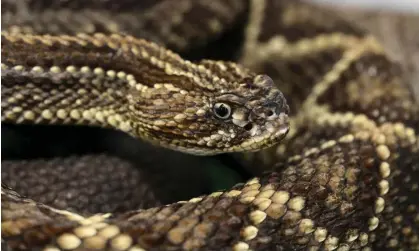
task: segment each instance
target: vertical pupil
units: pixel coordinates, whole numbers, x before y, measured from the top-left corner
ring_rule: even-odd
[[[217,111],[219,116],[223,117],[227,115],[228,111],[228,109],[222,104],[218,107]]]

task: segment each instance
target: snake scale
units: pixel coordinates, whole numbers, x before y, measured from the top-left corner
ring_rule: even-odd
[[[236,152],[253,170],[266,165],[266,172],[229,189],[162,206],[132,209],[117,213],[79,213],[44,204],[18,194],[2,178],[2,246],[10,250],[128,250],[132,251],[159,250],[419,250],[419,139],[419,107],[403,79],[399,65],[391,60],[379,42],[369,34],[319,7],[298,1],[258,0],[101,1],[3,0],[2,5],[2,124],[83,125],[116,129],[159,146],[196,155],[207,155]],[[226,34],[237,44],[220,43]],[[227,56],[222,60],[208,59],[223,53]],[[197,59],[189,61],[184,54]]]

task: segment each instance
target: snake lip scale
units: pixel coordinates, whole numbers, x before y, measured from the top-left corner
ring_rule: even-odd
[[[121,131],[134,138],[189,155],[208,155],[235,153],[240,163],[256,173],[255,177],[228,189],[168,204],[161,202],[149,182],[134,166],[123,159],[104,154],[33,159],[1,160],[7,176],[2,174],[2,246],[9,250],[76,251],[81,250],[149,251],[160,250],[300,250],[321,251],[419,250],[419,106],[406,84],[399,64],[390,58],[378,40],[362,29],[318,6],[301,1],[273,0],[164,0],[144,1],[122,0],[71,0],[2,0],[2,19],[1,112],[3,124],[42,126],[87,126]],[[170,181],[166,179],[157,185],[165,188]],[[145,154],[140,157],[146,160],[154,156]],[[232,46],[230,39],[241,44]]]

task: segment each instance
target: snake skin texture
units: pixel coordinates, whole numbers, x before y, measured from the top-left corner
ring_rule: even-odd
[[[165,205],[121,212],[92,214],[55,208],[45,200],[24,197],[9,187],[2,177],[2,244],[10,250],[235,250],[419,250],[419,139],[419,108],[410,89],[403,81],[401,69],[387,54],[379,42],[369,34],[319,7],[301,2],[280,0],[220,1],[130,1],[4,1],[2,23],[6,24],[2,36],[2,123],[20,124],[85,125],[114,128],[172,149],[200,155],[239,151],[243,162],[256,172],[265,172],[232,188]],[[178,55],[197,48],[208,48],[214,41],[218,51],[220,46],[217,42],[223,35],[235,31],[238,26],[243,32],[235,62],[202,59],[193,63]],[[62,20],[52,13],[66,13]]]
[[[41,203],[85,214],[92,214],[100,212],[123,212],[133,208],[147,208],[152,206],[156,206],[162,203],[157,203],[150,205],[141,203],[149,201],[156,201],[156,197],[151,187],[143,187],[133,190],[131,188],[147,179],[147,176],[139,172],[127,172],[135,169],[127,167],[128,163],[115,158],[110,158],[103,155],[89,155],[81,157],[76,156],[65,158],[58,158],[51,160],[31,160],[23,163],[12,161],[2,161],[3,168],[9,171],[2,173],[3,180],[13,180],[16,182],[7,183],[18,192],[27,196]],[[97,196],[92,200],[88,199],[93,195],[97,193],[96,189],[101,191],[101,196]],[[53,179],[56,186],[47,186],[51,181],[46,179]],[[96,172],[101,167],[101,174]],[[27,172],[28,168],[32,172]],[[108,205],[114,205],[113,208]],[[95,164],[98,168],[94,168]],[[47,177],[45,173],[49,174]]]

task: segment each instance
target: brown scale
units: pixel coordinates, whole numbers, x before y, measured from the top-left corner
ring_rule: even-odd
[[[231,0],[225,1],[201,0],[197,1],[183,0],[174,2],[170,0],[160,0],[134,1],[130,0],[116,1],[90,1],[86,3],[82,1],[7,1],[2,9],[2,23],[8,32],[15,33],[38,34],[67,34],[74,35],[81,32],[86,33],[126,33],[165,45],[173,50],[183,50],[203,44],[214,39],[225,31],[232,27],[245,10],[244,1]],[[16,10],[22,6],[31,11],[31,16],[25,15]],[[161,20],[161,16],[173,16],[181,18],[178,23],[169,19]],[[185,12],[179,11],[180,6],[186,6]],[[170,29],[163,31],[162,26],[166,26]],[[217,19],[213,19],[216,15]]]
[[[230,248],[237,250],[281,249],[304,250],[310,247],[322,250],[400,250],[418,250],[418,245],[417,180],[417,133],[408,126],[417,122],[401,116],[397,120],[400,124],[389,123],[380,128],[376,126],[378,119],[372,116],[359,116],[375,107],[380,108],[385,101],[392,108],[398,106],[397,102],[388,102],[400,97],[390,95],[388,100],[379,98],[362,109],[351,107],[342,110],[358,113],[348,121],[326,110],[314,115],[318,104],[313,104],[313,109],[299,111],[299,116],[307,117],[300,130],[290,141],[291,147],[285,149],[287,160],[283,161],[284,157],[269,153],[278,163],[273,171],[238,185],[229,190],[157,208],[128,212],[102,220],[102,227],[89,222],[89,218],[78,221],[92,228],[80,232],[66,228],[81,224],[72,222],[63,215],[33,204],[20,207],[36,214],[36,220],[48,216],[57,217],[38,231],[42,234],[47,228],[54,229],[52,236],[43,237],[42,243],[33,242],[30,238],[20,239],[32,230],[22,229],[23,234],[8,238],[14,246],[34,247],[38,244],[48,243],[60,249],[74,250],[88,247],[116,249],[127,249],[138,245],[148,250],[200,248],[206,250],[220,250]],[[294,24],[294,33],[282,34],[296,40],[314,36],[318,32],[330,34],[337,31],[362,39],[363,34],[351,25],[326,14],[318,8],[311,7],[301,12],[309,15],[297,15],[294,20],[304,20],[304,25]],[[265,1],[268,9],[262,18],[267,21],[263,25],[263,34],[269,35],[289,31],[275,18],[265,18],[286,10],[300,4],[281,2]],[[327,104],[332,111],[348,99],[329,99],[334,93],[339,97],[351,98],[347,93],[338,91],[348,80],[351,74],[359,74],[367,68],[361,66],[361,70],[347,70],[320,97],[321,104]],[[371,64],[376,65],[380,74],[393,76],[387,59],[369,58]],[[3,188],[2,205],[14,205],[16,197]],[[399,114],[415,112],[413,105],[398,109]],[[1,225],[7,230],[12,230],[17,225],[10,221]],[[379,84],[372,90],[378,90],[387,83],[381,78]],[[92,238],[84,235],[90,231],[95,231]],[[10,209],[5,215],[1,214],[10,220]],[[200,15],[193,13],[189,18],[194,19]],[[309,81],[309,85],[314,85],[317,81]],[[326,124],[319,122],[321,118],[326,120]],[[362,62],[365,58],[354,60]],[[337,127],[337,121],[343,125]]]
[[[338,125],[334,131],[327,127],[318,127],[314,125],[311,126],[307,125],[299,127],[297,132],[291,137],[287,137],[280,144],[253,154],[248,154],[247,158],[244,162],[239,156],[237,157],[249,170],[252,174],[259,175],[264,171],[268,170],[276,163],[285,161],[290,156],[297,155],[312,148],[318,147],[327,141],[334,140],[349,133],[351,131],[345,126],[339,127]]]
[[[107,0],[95,0],[87,2],[76,0],[69,1],[63,0],[16,0],[18,1],[10,0],[5,0],[4,3],[8,5],[7,8],[3,9],[1,12],[12,11],[12,6],[16,9],[21,6],[20,5],[24,4],[33,11],[43,12],[41,11],[46,8],[55,10],[63,8],[67,8],[73,10],[78,10],[87,8],[100,9],[109,9],[115,11],[121,11],[136,8],[146,10],[163,1],[159,0],[145,0],[140,3],[134,0],[124,0],[115,2]],[[12,12],[17,12],[15,10]]]
[[[214,249],[233,245],[241,240],[249,238],[248,243],[254,248],[265,248],[271,245],[290,246],[301,248],[313,245],[330,245],[322,242],[322,237],[310,231],[299,233],[299,229],[307,229],[301,226],[301,222],[304,218],[318,230],[324,227],[328,233],[344,242],[347,230],[352,228],[367,232],[365,228],[365,222],[374,215],[372,206],[377,196],[371,191],[377,191],[379,161],[374,152],[376,148],[367,142],[362,143],[348,142],[335,145],[309,157],[289,162],[282,173],[272,173],[262,177],[260,181],[250,182],[243,186],[237,186],[231,191],[222,195],[211,195],[202,199],[199,203],[191,202],[183,204],[174,204],[164,208],[141,211],[126,218],[116,218],[108,223],[115,222],[120,230],[132,236],[142,236],[137,240],[144,248],[152,248],[153,246],[168,247],[180,246],[185,248],[189,245]],[[243,191],[237,195],[245,197],[245,192],[251,196],[253,190],[260,196],[270,190],[264,186],[271,186],[273,190],[271,196],[254,205],[255,199],[251,200],[249,205],[240,199],[234,198],[233,191]],[[266,213],[267,218],[255,226],[259,232],[253,238],[251,232],[255,219],[250,214],[258,209]],[[202,224],[211,224],[207,228],[203,237],[193,235]],[[364,245],[355,241],[349,245],[355,248]],[[279,191],[283,191],[283,195],[274,194]],[[267,201],[271,201],[266,206],[262,205]],[[357,190],[350,190],[353,185]],[[280,198],[288,195],[288,199]],[[361,154],[357,151],[361,147]],[[160,222],[166,222],[163,226]],[[274,199],[273,195],[279,197]],[[174,222],[169,225],[170,220]],[[337,219],[340,223],[336,224]]]
[[[330,105],[331,112],[344,112],[348,111],[365,114],[372,119],[380,124],[386,122],[398,122],[403,121],[407,126],[411,126],[416,129],[418,120],[417,110],[414,106],[414,97],[401,80],[401,69],[384,55],[365,53],[361,58],[352,63],[348,70],[324,93],[318,99],[319,105]],[[358,76],[357,79],[353,79],[354,74]],[[411,110],[407,109],[409,106]]]
[[[205,67],[213,72],[225,72],[225,77],[224,77],[226,81],[230,81],[233,82],[238,80],[236,79],[244,78],[248,75],[252,73],[247,70],[248,69],[243,69],[236,64],[237,63],[230,62],[218,61],[206,60],[202,60],[201,62],[200,60],[200,65],[205,66]],[[249,84],[251,84],[251,79],[249,79]]]
[[[373,204],[376,195],[367,193],[376,190],[377,178],[375,172],[378,168],[378,161],[368,162],[373,155],[374,147],[369,144],[362,143],[349,145],[339,144],[318,154],[313,154],[309,157],[301,160],[276,167],[283,173],[270,175],[261,184],[273,183],[273,180],[278,180],[278,190],[284,190],[290,192],[293,196],[300,195],[306,197],[306,202],[301,217],[311,219],[315,223],[317,227],[325,227],[331,235],[342,238],[348,228],[363,228],[363,224],[370,216],[370,209],[367,205]],[[294,235],[287,240],[285,235],[278,241],[293,241]],[[354,186],[358,189],[352,193],[349,189]],[[358,148],[365,153],[359,156]],[[365,166],[366,160],[370,166]],[[338,218],[340,223],[335,222]],[[348,179],[353,176],[354,178]]]
[[[389,178],[390,188],[388,195],[389,199],[393,202],[384,209],[380,222],[383,222],[377,228],[381,230],[376,233],[375,239],[377,243],[377,247],[390,249],[399,246],[410,246],[412,250],[419,248],[417,239],[419,236],[419,232],[417,228],[411,226],[417,224],[418,217],[417,195],[419,180],[418,175],[419,171],[418,160],[418,145],[413,149],[414,155],[411,154],[412,149],[400,146],[397,147],[400,153],[394,164]]]
[[[33,160],[24,162],[12,161],[2,161],[2,181],[6,181],[9,186],[20,194],[26,196],[44,204],[53,206],[59,209],[84,214],[89,214],[105,212],[122,212],[135,208],[146,208],[161,205],[153,191],[154,187],[150,186],[149,177],[141,171],[133,167],[131,163],[116,158],[112,158],[101,155],[93,156],[77,156],[47,160]],[[136,188],[136,184],[144,184]],[[28,168],[32,172],[27,172]]]
[[[276,84],[283,92],[286,97],[294,97],[289,100],[291,114],[295,115],[299,112],[301,104],[311,92],[316,83],[321,80],[325,73],[331,70],[333,66],[340,58],[343,52],[339,49],[331,49],[326,51],[321,51],[317,53],[312,53],[305,56],[292,58],[288,59],[278,58],[266,62],[262,62],[260,66],[256,66],[262,71],[271,76]]]
[[[305,151],[309,149],[314,147],[318,147],[327,141],[334,140],[343,136],[351,132],[346,126],[342,126],[336,125],[336,130],[328,130],[328,127],[321,128],[313,125],[314,126],[302,126],[294,136],[289,138],[283,143],[285,150],[281,155],[286,156],[292,156],[300,153],[301,151]],[[296,150],[300,148],[302,150]]]
[[[2,204],[7,202],[7,206],[2,207],[2,214],[6,214],[9,220],[1,223],[4,228],[2,232],[2,238],[13,237],[16,232],[23,232],[19,237],[12,238],[8,246],[11,250],[18,249],[26,249],[40,245],[45,245],[55,234],[59,234],[69,230],[77,226],[78,224],[74,222],[70,222],[61,215],[48,210],[43,206],[37,205],[33,202],[27,200],[14,192],[2,184]],[[54,226],[50,225],[51,217],[55,218],[56,222]],[[36,236],[32,235],[36,232]],[[4,196],[6,193],[8,196]]]
[[[93,86],[87,86],[79,83],[81,77],[63,70],[62,74],[56,74],[51,78],[52,73],[32,73],[25,69],[27,76],[21,73],[8,69],[3,71],[5,75],[2,77],[3,83],[3,87],[5,91],[1,93],[4,100],[3,110],[13,110],[13,107],[21,107],[25,110],[30,110],[39,115],[42,113],[43,109],[49,109],[53,114],[60,109],[67,109],[70,104],[73,109],[78,109],[81,111],[100,106],[103,109],[107,108],[109,109],[114,107],[118,109],[114,102],[118,100],[119,103],[125,99],[121,94],[126,85],[126,81],[116,80],[112,80],[104,76],[100,85]],[[57,119],[52,116],[53,120],[49,122],[47,118],[37,117],[38,122],[54,123]],[[88,73],[81,76],[86,80],[90,81],[98,77]],[[109,88],[113,89],[116,85],[123,88],[117,88],[119,92],[105,93]],[[74,93],[81,89],[85,90],[85,96],[84,98]],[[25,92],[25,88],[29,88],[36,85],[38,88]],[[17,100],[8,104],[10,96]],[[21,74],[22,78],[13,78],[17,74]],[[14,93],[20,93],[21,97],[11,95]],[[101,97],[96,99],[89,99],[89,97]],[[32,98],[37,95],[41,98]],[[2,120],[7,122],[7,117]],[[44,100],[50,100],[46,104]],[[25,102],[18,102],[23,99]],[[72,88],[68,88],[69,84]],[[122,110],[121,113],[126,112]],[[66,103],[63,102],[65,99]]]
[[[258,37],[258,42],[264,43],[279,34],[285,36],[290,43],[297,42],[302,39],[308,39],[313,38],[321,34],[332,34],[338,32],[349,35],[353,35],[357,37],[361,37],[366,33],[359,28],[349,24],[343,20],[337,19],[335,15],[331,15],[331,13],[315,6],[304,3],[301,1],[295,1],[291,3],[287,1],[279,0],[268,0],[264,2],[264,12],[262,17],[261,32]],[[287,15],[293,18],[288,25],[281,20],[287,20],[286,17],[287,13],[294,11],[294,15]],[[257,0],[253,2],[257,4]]]
[[[40,52],[35,55],[28,51],[28,47],[24,41],[19,41],[10,43],[6,37],[2,37],[4,42],[2,46],[5,58],[12,60],[2,62],[5,64],[20,65],[30,67],[39,66],[48,68],[54,66],[61,66],[66,67],[72,65],[77,67],[88,66],[92,68],[100,67],[105,71],[109,69],[116,71],[122,71],[133,74],[139,83],[148,85],[155,82],[153,71],[159,73],[159,72],[154,66],[150,65],[147,61],[135,56],[130,50],[132,46],[137,46],[146,50],[149,55],[156,57],[173,64],[178,65],[179,59],[160,52],[159,48],[154,45],[145,43],[142,41],[131,43],[130,38],[118,38],[112,39],[115,45],[126,45],[128,48],[122,53],[116,48],[111,48],[108,43],[111,42],[105,40],[106,37],[98,36],[94,37],[75,39],[87,44],[85,45],[80,45],[76,43],[72,43],[71,40],[56,38],[50,40],[47,38],[40,38],[43,42],[37,41],[37,37],[32,37],[35,44],[31,50],[35,50]],[[150,71],[150,78],[143,78],[147,75],[142,72]],[[69,43],[69,45],[63,45],[61,41]],[[183,78],[176,77],[179,79],[187,80]],[[44,43],[50,43],[53,45],[48,45]],[[131,61],[131,65],[126,63]],[[159,78],[164,83],[164,79]],[[95,45],[96,41],[99,45]],[[126,61],[128,59],[132,60]]]

